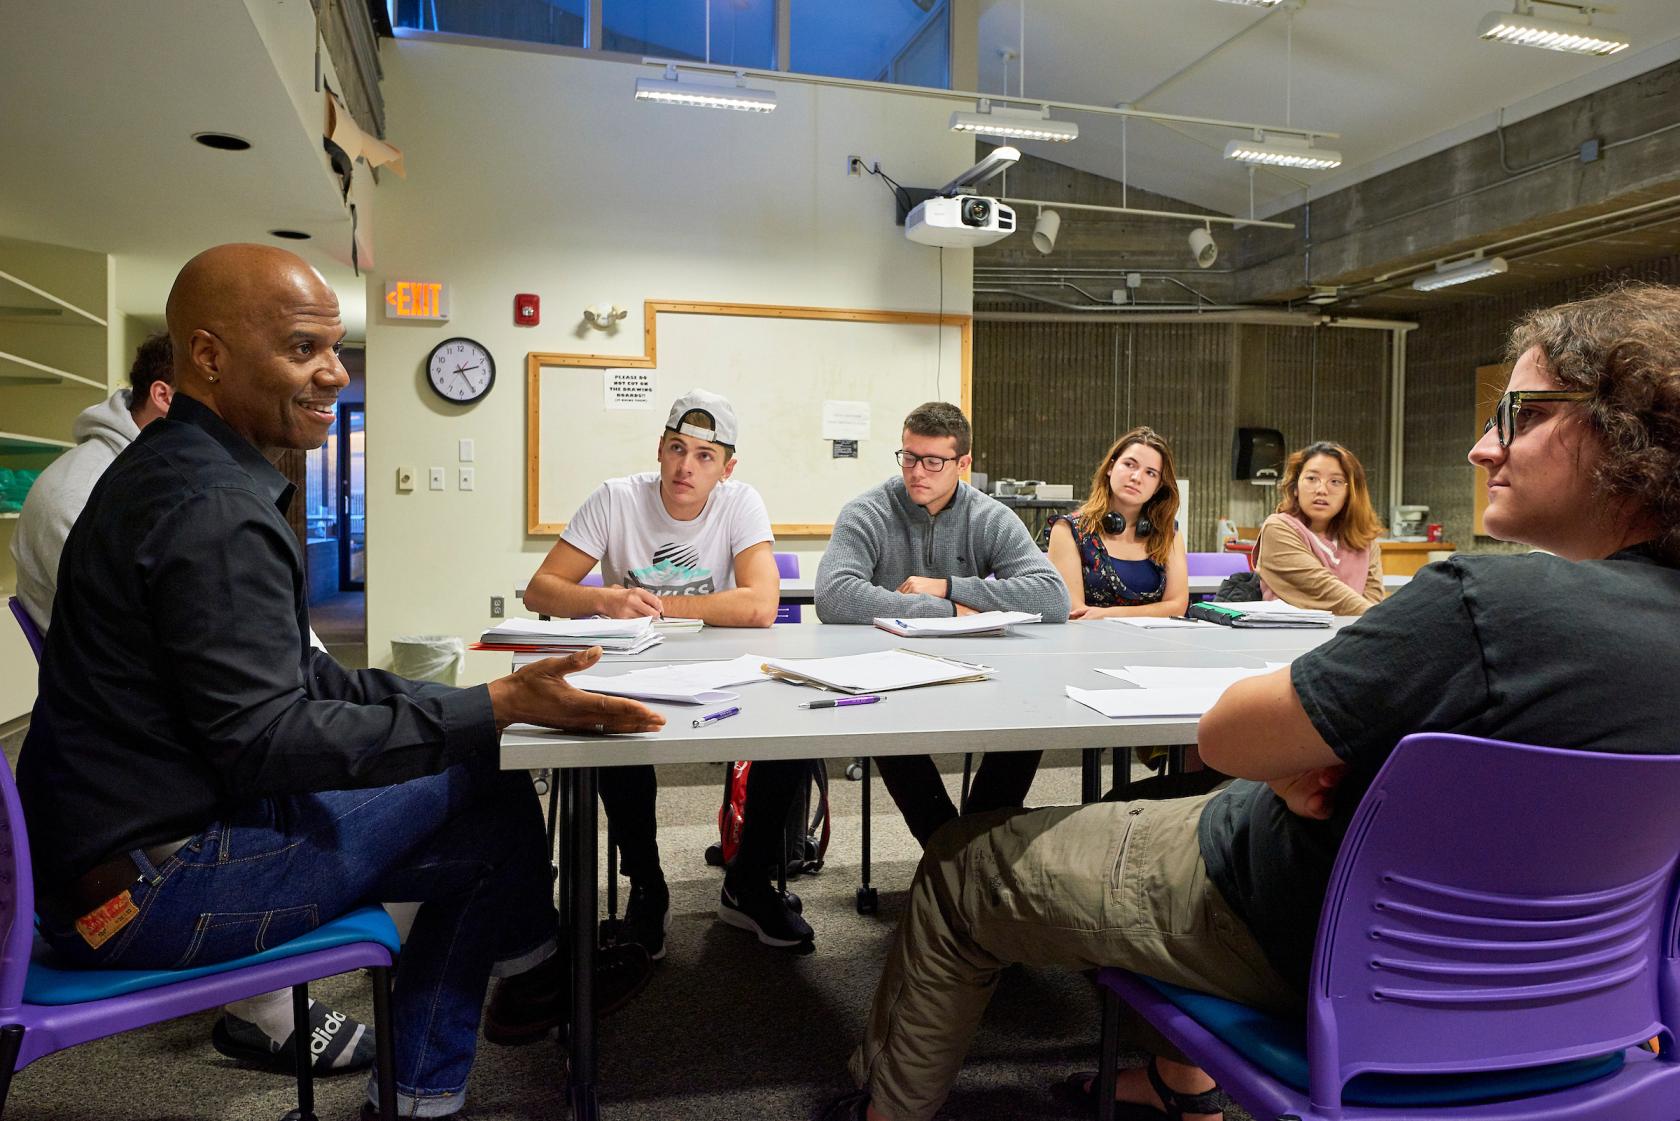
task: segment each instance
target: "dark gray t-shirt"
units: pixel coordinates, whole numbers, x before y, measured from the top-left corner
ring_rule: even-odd
[[[1292,682],[1314,727],[1349,768],[1330,819],[1319,823],[1293,815],[1265,783],[1237,781],[1209,803],[1199,825],[1199,843],[1212,882],[1245,920],[1278,971],[1305,990],[1314,938],[1332,863],[1359,800],[1399,739],[1413,732],[1450,732],[1552,747],[1631,753],[1680,753],[1673,731],[1674,685],[1680,674],[1680,572],[1638,547],[1599,561],[1573,562],[1549,555],[1459,557],[1426,567],[1405,588],[1292,665]]]

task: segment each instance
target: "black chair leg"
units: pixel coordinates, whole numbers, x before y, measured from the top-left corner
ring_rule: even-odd
[[[5,1104],[20,1051],[25,1029],[22,1025],[13,1024],[0,1027],[0,1116],[3,1116]]]
[[[973,759],[973,753],[965,753],[959,804],[959,815],[965,815],[967,802],[969,797]]]
[[[1114,991],[1105,986],[1103,990],[1101,1030],[1101,1047],[1098,1076],[1095,1087],[1099,1121],[1114,1121],[1114,1095],[1118,1075],[1117,1062],[1120,1009],[1120,999]]]
[[[298,1104],[297,1121],[317,1121],[314,1109],[313,1076],[313,1058],[311,1043],[308,984],[304,983],[292,986],[294,1029],[293,1035],[295,1068],[298,1091]]]
[[[861,764],[862,831],[861,836],[861,882],[856,894],[855,910],[860,915],[876,914],[879,906],[877,889],[870,885],[871,871],[871,780],[872,760],[868,757],[862,757]]]
[[[374,1019],[378,1089],[382,1121],[397,1121],[397,1095],[394,1065],[395,1045],[390,1006],[391,981],[389,968],[373,966],[370,970],[373,987]]]

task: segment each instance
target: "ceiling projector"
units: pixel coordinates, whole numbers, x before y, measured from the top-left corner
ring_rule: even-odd
[[[926,245],[956,248],[972,248],[990,244],[1009,236],[1016,228],[1015,214],[1012,208],[992,198],[973,195],[929,198],[912,209],[905,220],[905,234],[911,241]]]

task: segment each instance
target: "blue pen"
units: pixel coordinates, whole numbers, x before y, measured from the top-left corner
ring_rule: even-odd
[[[741,711],[738,706],[707,714],[692,722],[694,728],[700,728],[736,715]]]

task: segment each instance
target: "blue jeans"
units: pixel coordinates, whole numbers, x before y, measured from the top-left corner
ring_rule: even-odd
[[[134,969],[183,968],[242,957],[288,940],[368,902],[422,902],[397,966],[392,1006],[400,1114],[413,1117],[443,1117],[462,1108],[489,976],[522,972],[556,951],[558,923],[543,816],[527,771],[501,772],[488,759],[394,786],[271,798],[237,807],[155,868],[135,853],[145,877],[132,888],[138,916],[95,951],[72,930],[43,929],[43,934],[74,966]]]

